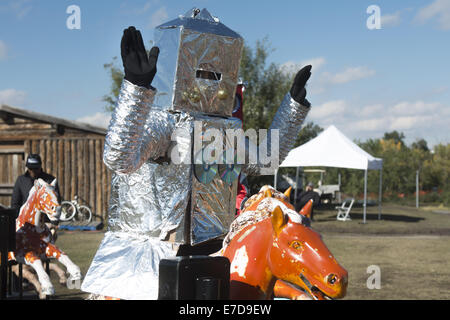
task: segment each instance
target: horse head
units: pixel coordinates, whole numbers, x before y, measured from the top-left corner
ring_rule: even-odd
[[[231,225],[230,232],[224,241],[223,255],[228,257],[231,262],[230,278],[231,280],[232,298],[244,299],[267,298],[271,296],[275,282],[278,279],[302,288],[315,299],[320,297],[339,298],[343,297],[346,293],[348,275],[346,270],[338,263],[322,240],[321,236],[310,227],[310,220],[305,216],[301,215],[294,210],[292,205],[288,203],[289,195],[279,192],[268,186],[264,186],[259,193],[249,198],[243,212]]]
[[[36,213],[41,212],[45,213],[51,222],[54,223],[58,222],[61,213],[60,208],[61,208],[58,199],[55,188],[56,184],[56,179],[53,180],[51,184],[49,184],[40,178],[35,180],[33,188],[30,191],[28,200],[29,202],[30,198],[35,198],[34,204]],[[40,221],[35,221],[38,223]]]
[[[324,295],[331,298],[342,298],[346,293],[348,275],[346,270],[338,263],[329,250],[318,233],[306,225],[291,213],[285,214],[279,205],[272,210],[271,219],[273,234],[273,245],[270,252],[271,271],[277,278],[304,288],[308,293],[314,297]]]

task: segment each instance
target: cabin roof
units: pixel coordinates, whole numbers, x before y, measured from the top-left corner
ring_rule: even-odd
[[[27,110],[2,104],[0,107],[0,117],[4,119],[13,118],[23,118],[45,123],[52,124],[60,125],[65,127],[79,130],[89,132],[105,135],[107,130],[105,128],[92,125],[80,122],[56,117],[45,114]]]

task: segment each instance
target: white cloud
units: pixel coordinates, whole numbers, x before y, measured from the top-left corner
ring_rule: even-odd
[[[365,106],[359,111],[359,115],[365,117],[377,115],[383,112],[385,107],[381,104],[376,104],[372,105],[369,105]]]
[[[326,62],[325,58],[321,57],[316,57],[318,58],[313,58],[305,60],[298,62],[293,61],[289,61],[281,65],[280,69],[285,73],[288,74],[292,75],[296,73],[302,68],[307,65],[312,65],[312,69],[311,72],[314,73],[318,72],[318,71]]]
[[[387,127],[389,123],[390,122],[386,119],[382,118],[371,118],[367,119],[364,119],[360,120],[356,119],[353,121],[349,121],[349,126],[347,127],[351,128],[351,131],[369,132],[380,131],[384,131]]]
[[[161,7],[161,8],[154,12],[150,17],[149,28],[153,28],[167,21],[168,17],[168,14],[165,7]]]
[[[153,4],[152,5],[151,1],[150,1],[146,3],[145,4],[140,10],[140,13],[144,13],[148,11],[151,8]]]
[[[308,116],[309,117],[316,120],[328,118],[333,117],[339,117],[347,111],[347,105],[345,101],[343,100],[336,100],[332,101],[326,102],[320,105],[314,106],[313,107],[310,112]]]
[[[110,125],[109,124],[111,118],[111,114],[107,113],[97,112],[97,113],[76,119],[76,121],[86,123],[94,126],[106,128]]]
[[[131,15],[141,15],[146,13],[158,3],[160,1],[151,0],[147,1],[143,4],[136,5],[135,1],[126,1],[121,3],[120,6],[120,11],[123,13]]]
[[[411,102],[405,101],[403,102],[398,103],[391,108],[392,112],[397,115],[408,115],[427,114],[431,113],[435,111],[439,108],[440,104],[438,103],[426,103],[422,101]]]
[[[407,116],[393,117],[390,122],[390,130],[394,130],[401,131],[408,130],[412,129],[426,126],[425,123],[432,121],[433,117],[431,116],[416,115],[412,116]]]
[[[23,19],[30,12],[32,8],[31,4],[32,0],[11,0],[7,2],[3,2],[0,6],[0,12],[12,13],[19,19]]]
[[[27,96],[26,92],[14,89],[6,89],[0,91],[0,104],[6,104],[12,106],[21,106],[26,102],[26,98]]]
[[[327,72],[322,73],[321,77],[324,83],[335,84],[342,84],[372,76],[375,74],[375,71],[363,66],[357,67],[350,67],[341,72],[334,74]]]
[[[0,41],[0,61],[3,60],[5,60],[7,57],[7,47],[5,43],[1,40]]]
[[[381,27],[383,28],[387,26],[395,26],[399,24],[400,22],[400,11],[397,11],[396,13],[383,15],[381,17]]]
[[[326,91],[330,86],[342,84],[370,77],[376,73],[375,71],[364,66],[350,67],[338,73],[331,73],[326,71],[322,72],[319,72],[327,62],[324,57],[315,57],[298,62],[294,61],[287,61],[280,66],[280,70],[287,75],[293,75],[306,65],[312,65],[312,75],[307,85],[307,91],[311,94],[320,94]]]
[[[444,30],[450,30],[450,0],[435,0],[429,5],[419,10],[414,20],[419,23],[425,23],[432,19],[436,19],[439,27]]]
[[[420,100],[414,101],[403,101],[392,104],[372,104],[359,107],[344,100],[334,100],[317,105],[313,105],[307,119],[325,128],[332,124],[337,126],[341,130],[351,139],[355,139],[364,140],[370,138],[377,138],[382,137],[384,133],[396,130],[404,133],[408,144],[418,138],[423,138],[428,141],[431,145],[438,143],[450,143],[450,133],[448,129],[450,122],[450,105],[445,105],[441,103],[424,101]]]

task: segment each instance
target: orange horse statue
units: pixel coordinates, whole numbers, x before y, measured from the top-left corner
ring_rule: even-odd
[[[227,257],[231,261],[230,276],[230,299],[270,299],[274,296],[295,299],[313,299],[318,300],[330,298],[341,298],[345,296],[347,287],[348,273],[335,259],[322,240],[320,235],[310,227],[310,221],[307,216],[309,202],[301,214],[295,211],[293,206],[289,202],[290,189],[284,194],[268,186],[263,186],[259,192],[248,199],[241,214],[233,222],[230,227],[230,231],[224,239],[224,245],[219,254]]]
[[[71,281],[81,280],[81,275],[80,268],[71,261],[69,257],[52,243],[52,233],[43,221],[43,212],[53,224],[59,222],[60,206],[55,192],[56,178],[50,185],[41,179],[37,179],[29,193],[27,201],[20,209],[19,215],[16,221],[16,252],[9,252],[9,259],[18,261],[32,267],[36,272],[43,295],[54,295],[54,289],[49,276],[45,271],[41,259],[44,257],[55,258],[66,267]]]

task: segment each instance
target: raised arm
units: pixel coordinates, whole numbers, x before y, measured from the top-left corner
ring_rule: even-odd
[[[151,107],[156,91],[157,90],[150,85],[156,73],[156,66],[159,53],[159,47],[153,47],[147,55],[140,32],[133,27],[125,28],[121,43],[121,53],[125,74],[115,109],[114,109],[106,137],[103,158],[106,165],[112,170],[119,173],[130,173],[135,171],[149,158],[156,159],[164,155],[170,143],[171,127],[167,116],[152,117],[153,113]]]
[[[292,86],[290,90],[286,95],[276,113],[268,132],[266,139],[260,142],[258,148],[258,156],[262,147],[267,147],[267,150],[278,153],[276,155],[270,154],[271,157],[278,157],[277,166],[282,163],[293,146],[304,121],[311,107],[311,105],[306,98],[306,91],[305,86],[307,81],[311,75],[311,64],[300,70],[296,75]],[[274,169],[272,164],[266,165],[259,162],[256,164],[248,164],[244,166],[243,171],[249,175],[270,175],[274,173]],[[272,144],[273,129],[277,129],[279,138],[279,147],[277,151]],[[252,143],[248,140],[247,149]]]

